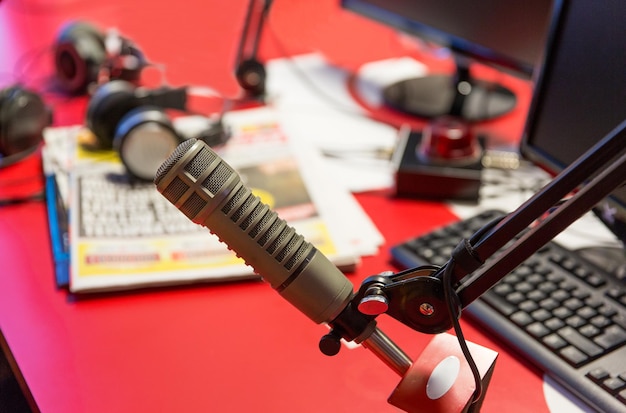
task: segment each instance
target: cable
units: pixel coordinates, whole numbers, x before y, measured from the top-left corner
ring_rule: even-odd
[[[45,194],[42,190],[41,192],[37,192],[26,196],[20,197],[10,198],[4,199],[0,199],[0,207],[12,206],[20,204],[32,202],[45,200]]]
[[[495,218],[486,224],[477,231],[470,237],[469,242],[472,247],[478,243],[486,233],[492,229],[507,216],[505,214],[501,217]]]
[[[481,376],[476,364],[469,350],[460,325],[459,318],[459,313],[458,308],[454,305],[457,301],[456,296],[454,295],[451,281],[452,277],[452,273],[455,263],[454,258],[451,258],[446,265],[444,269],[443,278],[444,297],[447,304],[452,323],[457,339],[474,378],[475,384],[475,390],[472,399],[471,404],[477,403],[480,399],[483,392]]]

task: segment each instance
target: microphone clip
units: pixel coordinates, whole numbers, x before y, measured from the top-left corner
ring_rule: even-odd
[[[442,280],[436,276],[441,268],[436,266],[426,265],[400,272],[395,274],[384,273],[366,278],[352,301],[362,313],[373,316],[377,316],[384,313],[397,320],[416,331],[428,334],[438,334],[446,331],[452,327],[452,319],[444,292],[444,288]],[[457,297],[453,295],[454,306],[459,311],[455,311],[455,318],[460,314],[460,306]]]

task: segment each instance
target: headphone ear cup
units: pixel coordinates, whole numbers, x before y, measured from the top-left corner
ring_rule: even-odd
[[[252,95],[256,97],[262,96],[265,92],[266,72],[264,65],[256,59],[248,59],[241,62],[237,68],[235,73],[237,81],[241,87]]]
[[[99,149],[111,149],[113,145],[113,140],[115,136],[115,132],[122,118],[131,110],[141,105],[140,99],[135,95],[135,88],[131,83],[121,80],[115,80],[101,85],[95,92],[88,103],[86,118],[86,124],[96,138]]]
[[[0,155],[0,166],[6,166],[20,159],[34,151],[43,140],[43,129],[51,123],[51,116],[50,112],[39,95],[33,92],[18,86],[13,86],[2,91],[0,95]]]
[[[129,111],[119,123],[113,142],[113,147],[118,153],[122,162],[131,176],[144,181],[152,181],[156,175],[157,170],[183,140],[177,132],[168,116],[160,108],[152,106],[142,106]]]
[[[60,85],[66,92],[73,94],[82,94],[86,92],[89,85],[97,81],[99,71],[107,56],[104,40],[104,36],[96,27],[84,22],[72,22],[62,28],[57,37],[54,48],[54,54],[56,75]]]
[[[120,58],[118,64],[110,68],[112,78],[125,80],[131,82],[135,82],[139,81],[143,69],[148,65],[148,61],[142,51],[132,42],[126,39],[122,39],[122,46],[120,52]]]

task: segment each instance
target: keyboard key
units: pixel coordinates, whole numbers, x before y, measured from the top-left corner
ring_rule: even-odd
[[[590,324],[587,324],[579,329],[579,332],[585,336],[585,337],[592,338],[600,334],[601,330],[594,326]]]
[[[574,328],[578,328],[583,326],[587,323],[586,320],[581,317],[577,315],[573,315],[565,320],[566,323],[570,326]]]
[[[545,322],[544,324],[545,326],[553,331],[555,331],[561,328],[566,324],[561,320],[559,318],[553,317]]]
[[[602,387],[605,387],[604,388],[612,393],[616,393],[625,388],[626,386],[626,382],[625,382],[617,377],[610,377],[602,382]]]
[[[523,293],[527,293],[533,290],[534,288],[535,287],[531,284],[527,282],[522,282],[516,285],[516,290]]]
[[[587,373],[587,377],[588,377],[594,381],[599,383],[603,381],[608,378],[609,378],[609,373],[606,369],[602,368],[596,368]]]
[[[626,342],[626,331],[619,326],[613,325],[608,327],[604,332],[593,340],[594,342],[605,349],[611,349]]]
[[[584,306],[577,311],[577,315],[585,319],[589,319],[597,315],[597,311],[594,309],[590,307],[586,306]]]
[[[532,335],[538,338],[540,338],[550,333],[550,330],[540,322],[536,322],[526,326],[526,330]]]
[[[626,329],[626,316],[624,315],[617,315],[612,318],[612,322],[616,325],[620,326],[621,328]]]
[[[565,347],[568,343],[559,336],[556,334],[549,334],[542,339],[543,343],[547,345],[550,349],[555,350],[561,349],[561,348]]]
[[[564,302],[564,306],[573,311],[575,311],[579,309],[584,305],[582,301],[580,299],[576,298],[570,298]]]
[[[575,329],[569,326],[566,326],[559,330],[558,329],[558,333],[562,338],[570,343],[591,357],[595,357],[602,353],[602,348],[576,331]]]
[[[582,279],[590,285],[597,288],[606,285],[606,280],[602,277],[596,274],[592,274]]]
[[[599,328],[603,328],[606,327],[611,324],[611,320],[605,316],[599,315],[590,320],[593,325]]]
[[[539,304],[536,302],[531,300],[527,300],[519,304],[519,308],[523,311],[529,313],[538,309],[539,309]]]
[[[590,297],[591,295],[591,293],[590,292],[583,289],[577,289],[573,291],[572,296],[581,300],[584,301]]]
[[[513,288],[510,284],[504,283],[500,283],[493,287],[493,291],[499,295],[504,296],[505,296],[510,293],[513,292]]]
[[[506,300],[512,303],[513,304],[518,304],[525,300],[525,296],[521,293],[516,291],[511,293],[506,296]]]
[[[617,310],[613,307],[609,305],[603,305],[603,306],[599,308],[598,312],[602,315],[608,317],[613,317],[616,313],[617,315]]]
[[[540,290],[534,289],[535,290],[531,291],[527,294],[527,298],[535,302],[539,302],[546,298],[546,294]]]
[[[552,317],[551,313],[545,309],[541,308],[539,308],[531,313],[531,315],[536,321],[540,321],[541,322],[546,320]]]
[[[521,326],[525,326],[535,321],[529,314],[523,311],[518,311],[510,316],[511,320],[517,324]]]
[[[568,291],[564,290],[556,289],[551,293],[551,297],[555,300],[559,302],[563,302],[569,299],[571,296]]]
[[[560,308],[556,308],[553,312],[553,315],[560,318],[561,319],[565,319],[573,315],[573,312],[569,309],[565,307],[558,307]]]
[[[577,347],[569,346],[561,350],[559,353],[564,359],[570,363],[575,367],[578,367],[588,361],[589,357],[584,353],[576,348]]]
[[[557,301],[552,298],[547,298],[545,299],[540,301],[539,303],[540,307],[544,308],[550,311],[553,310],[559,306],[559,302]]]

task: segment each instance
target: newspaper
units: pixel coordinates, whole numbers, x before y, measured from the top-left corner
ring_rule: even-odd
[[[218,281],[259,278],[247,265],[205,228],[191,222],[157,192],[154,184],[133,182],[126,174],[122,165],[114,152],[89,152],[80,145],[81,135],[89,132],[79,127],[53,128],[45,132],[44,167],[48,175],[53,176],[62,202],[69,214],[69,290],[76,293],[208,281]],[[323,161],[316,151],[288,139],[281,129],[272,110],[268,108],[233,111],[223,119],[233,133],[230,141],[219,153],[241,176],[247,186],[267,204],[342,270],[351,271],[359,262],[361,256],[375,253],[384,239],[350,193],[334,184],[332,178],[324,174]],[[174,121],[181,130],[195,122],[193,118],[179,118]]]

